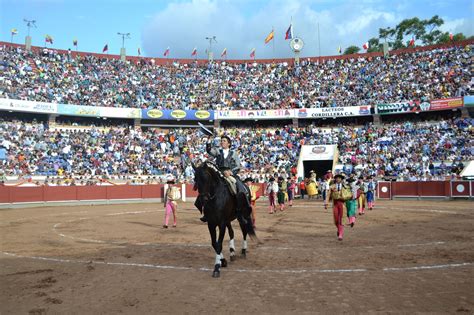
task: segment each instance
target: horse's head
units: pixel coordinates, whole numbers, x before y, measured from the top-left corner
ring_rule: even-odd
[[[218,169],[207,163],[203,163],[197,166],[192,164],[194,171],[194,190],[197,190],[202,201],[204,203],[214,198],[215,196],[215,187],[219,179],[216,173],[217,170]]]

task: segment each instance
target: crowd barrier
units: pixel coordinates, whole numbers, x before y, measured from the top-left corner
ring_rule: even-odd
[[[127,185],[105,186],[44,186],[32,187],[0,186],[0,204],[11,203],[40,202],[69,201],[119,200],[144,199],[162,199],[166,185],[159,184],[157,185]],[[457,198],[474,198],[474,181],[439,181],[417,182],[405,182],[379,181],[377,187],[377,198],[382,199],[391,199],[399,197],[410,197],[427,198],[434,197]],[[183,201],[192,201],[198,196],[198,192],[193,190],[193,184],[182,184],[181,189]],[[257,194],[260,196],[264,194],[265,184],[253,184],[261,186]]]
[[[474,181],[437,181],[415,182],[405,182],[379,181],[377,187],[377,197],[380,199],[391,199],[399,197],[412,197],[425,198],[434,197],[457,198],[474,198]]]
[[[0,204],[5,203],[45,202],[60,201],[83,201],[106,200],[143,199],[162,199],[164,195],[165,185],[161,184],[155,185],[126,185],[104,186],[45,186],[29,187],[7,186],[0,186]],[[181,193],[183,201],[192,201],[198,196],[198,192],[194,190],[193,184],[181,184]],[[264,184],[255,184],[260,186],[260,192],[263,192]]]

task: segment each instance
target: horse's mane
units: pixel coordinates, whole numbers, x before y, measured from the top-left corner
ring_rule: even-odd
[[[217,176],[223,179],[225,178],[224,174],[222,173],[214,162],[209,161],[205,161],[202,166],[205,166],[210,169],[214,171]]]

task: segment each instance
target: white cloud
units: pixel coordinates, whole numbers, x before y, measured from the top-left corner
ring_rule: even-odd
[[[474,23],[472,19],[468,20],[463,18],[451,20],[444,18],[443,17],[444,23],[440,28],[441,31],[446,32],[452,32],[453,34],[460,33],[464,33],[464,35],[469,36],[473,34],[474,30]]]
[[[338,32],[339,35],[344,36],[352,34],[357,34],[362,32],[365,30],[375,22],[379,21],[384,23],[390,25],[395,22],[395,18],[394,14],[386,12],[375,11],[372,9],[367,9],[351,20],[348,21],[337,26]]]
[[[214,54],[218,59],[223,47],[227,48],[229,59],[243,58],[247,59],[252,48],[256,48],[257,58],[274,58],[291,57],[292,53],[283,36],[292,18],[294,27],[294,33],[305,41],[305,47],[302,56],[317,56],[321,50],[321,55],[335,55],[339,46],[343,48],[353,45],[360,46],[370,38],[378,36],[379,28],[394,26],[404,18],[413,17],[402,14],[409,2],[403,2],[398,8],[396,4],[388,6],[385,1],[376,0],[337,2],[302,0],[276,0],[264,2],[247,0],[190,0],[171,3],[165,8],[156,14],[146,23],[142,33],[142,46],[148,56],[162,56],[165,49],[170,45],[172,58],[190,58],[193,47],[198,47],[199,58],[205,58],[205,51],[210,44],[205,40],[205,36],[216,35],[218,43],[213,45]],[[460,20],[447,21],[445,27],[457,29],[472,28],[472,21]],[[274,48],[272,43],[265,45],[264,39],[274,26],[275,31]],[[320,31],[320,50],[318,44],[318,23]]]

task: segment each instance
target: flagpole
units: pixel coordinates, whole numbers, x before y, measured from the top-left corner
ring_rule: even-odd
[[[11,43],[13,43],[13,37],[14,35],[12,31],[11,36]]]
[[[272,42],[273,40],[272,46],[273,44],[273,58],[275,61],[275,39],[274,32],[274,28],[272,25],[272,31],[273,35]]]
[[[318,23],[318,57],[321,57],[320,46],[320,34],[319,21]]]

